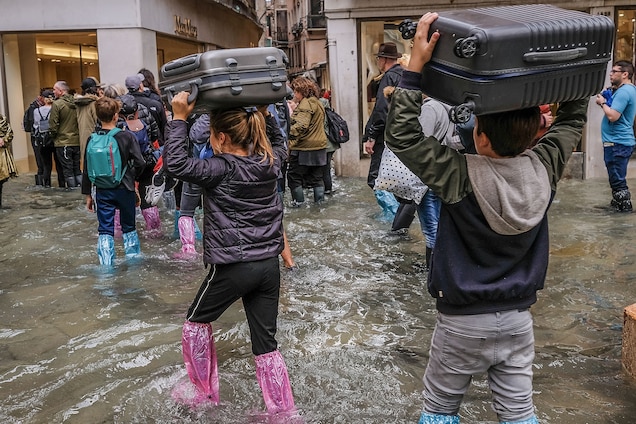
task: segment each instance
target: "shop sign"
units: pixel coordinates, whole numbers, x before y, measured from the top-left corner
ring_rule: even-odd
[[[190,18],[182,18],[181,16],[175,15],[175,34],[191,38],[197,38],[198,34],[196,26],[192,25]]]

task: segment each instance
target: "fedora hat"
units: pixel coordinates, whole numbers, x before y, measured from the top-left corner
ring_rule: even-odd
[[[402,56],[398,52],[396,44],[391,42],[386,43],[382,43],[379,47],[378,54],[375,56],[380,57],[384,57],[388,58],[397,59]]]

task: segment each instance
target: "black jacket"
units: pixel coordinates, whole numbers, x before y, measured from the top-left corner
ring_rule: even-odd
[[[137,91],[129,93],[134,96],[136,101],[148,108],[150,113],[158,125],[158,136],[159,144],[163,145],[165,138],[164,133],[167,121],[165,110],[163,103],[151,97],[150,92],[146,92]]]
[[[390,86],[397,86],[402,76],[403,69],[401,65],[396,64],[386,71],[384,75],[381,79],[376,97],[376,102],[371,115],[365,127],[365,131],[362,140],[362,142],[372,139],[379,143],[383,142],[389,103],[383,92],[385,87]]]
[[[187,122],[180,120],[173,120],[168,125],[168,138],[165,144],[163,154],[164,167],[169,175],[180,180],[200,185],[203,189],[204,201],[204,264],[226,264],[261,260],[276,257],[283,249],[283,231],[282,226],[283,208],[282,201],[277,192],[277,181],[282,159],[286,159],[287,155],[282,137],[270,139],[276,161],[272,164],[258,155],[238,156],[230,154],[220,154],[207,159],[192,158],[188,156],[187,139]]]

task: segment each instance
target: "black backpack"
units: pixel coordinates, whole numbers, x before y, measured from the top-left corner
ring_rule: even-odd
[[[329,108],[325,108],[325,111],[327,123],[327,138],[332,142],[337,144],[341,144],[346,142],[350,139],[349,132],[347,122],[337,113],[333,109]]]

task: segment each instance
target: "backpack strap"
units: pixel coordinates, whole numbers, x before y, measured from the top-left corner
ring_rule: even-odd
[[[114,138],[115,134],[116,134],[121,131],[121,129],[117,127],[114,127],[114,128],[109,131],[108,131],[107,135],[113,136]]]

